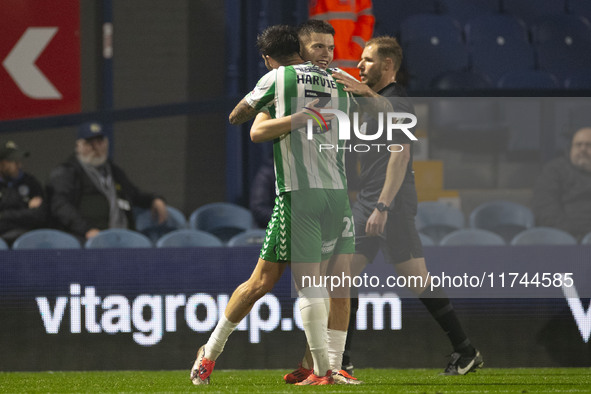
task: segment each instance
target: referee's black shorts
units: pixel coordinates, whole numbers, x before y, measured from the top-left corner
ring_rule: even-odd
[[[371,263],[381,248],[387,262],[394,264],[402,263],[411,259],[423,257],[422,245],[415,224],[415,218],[417,210],[417,204],[416,189],[410,188],[401,188],[396,198],[393,209],[388,212],[388,218],[384,232],[381,236],[369,237],[364,234],[367,220],[375,208],[375,202],[357,201],[353,207],[353,212],[355,227],[355,234],[356,254],[363,254]]]

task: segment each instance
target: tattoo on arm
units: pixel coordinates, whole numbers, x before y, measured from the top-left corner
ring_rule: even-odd
[[[250,120],[254,118],[258,111],[251,107],[243,98],[236,106],[231,113],[229,117],[230,123],[234,125],[238,125]]]

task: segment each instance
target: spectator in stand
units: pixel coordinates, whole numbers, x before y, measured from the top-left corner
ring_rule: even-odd
[[[558,228],[566,231],[579,239],[591,231],[591,127],[584,127],[577,130],[572,136],[567,154],[553,160],[545,165],[535,185],[532,204],[537,226],[545,226]]]
[[[51,216],[55,223],[56,227],[73,234],[84,240],[91,238],[101,230],[112,228],[125,228],[134,229],[134,221],[132,210],[134,206],[152,210],[159,223],[163,223],[167,218],[166,204],[163,199],[153,194],[140,191],[129,179],[122,169],[108,159],[109,141],[103,131],[102,124],[95,122],[88,122],[79,127],[75,144],[75,154],[52,171],[47,189]]]
[[[30,230],[42,227],[46,224],[46,212],[42,185],[36,178],[22,170],[22,160],[28,156],[29,152],[23,152],[13,141],[9,141],[0,148],[0,236],[10,245],[21,235]]]

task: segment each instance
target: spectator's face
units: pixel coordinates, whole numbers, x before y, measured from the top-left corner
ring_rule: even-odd
[[[14,179],[18,177],[21,168],[21,164],[19,161],[9,160],[2,160],[0,163],[0,172],[3,178],[9,178]]]
[[[303,60],[310,62],[322,69],[326,69],[332,61],[334,56],[334,38],[331,34],[317,33],[312,33],[308,36],[306,35],[302,37],[301,44],[301,53]]]
[[[584,128],[577,131],[573,138],[570,153],[570,159],[573,165],[587,172],[591,172],[591,128]]]
[[[94,138],[77,140],[76,145],[76,153],[79,160],[86,164],[97,166],[104,164],[108,156],[108,139],[103,137],[96,137]]]

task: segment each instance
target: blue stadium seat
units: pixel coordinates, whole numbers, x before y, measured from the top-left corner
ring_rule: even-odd
[[[472,19],[467,22],[465,29],[468,46],[471,58],[472,69],[490,77],[493,84],[497,84],[500,77],[509,72],[517,70],[533,70],[536,66],[534,49],[530,44],[527,38],[527,31],[523,22],[516,18],[506,15],[485,15]]]
[[[573,245],[577,244],[577,240],[571,235],[563,230],[547,227],[533,227],[518,233],[511,241],[511,245]]]
[[[25,249],[80,249],[81,245],[78,239],[72,235],[58,230],[50,229],[36,229],[28,232],[18,237],[12,245],[12,249],[16,250]]]
[[[564,14],[558,15],[548,15],[536,19],[530,27],[532,42],[535,44],[557,40],[562,40],[569,46],[574,40],[591,41],[591,26],[589,22],[586,18],[580,16]]]
[[[582,16],[586,18],[591,21],[591,2],[588,0],[567,0],[567,12],[570,14]]]
[[[435,78],[449,71],[460,71],[467,70],[469,66],[468,52],[463,40],[461,27],[458,22],[447,16],[422,14],[413,16],[405,20],[401,27],[401,43],[404,53],[403,61],[409,75],[409,90],[425,90],[430,88],[432,83]]]
[[[165,234],[178,229],[187,228],[187,220],[184,214],[176,208],[167,205],[168,217],[165,223],[160,224],[153,218],[151,210],[143,210],[135,217],[135,229],[148,237],[154,243]]]
[[[519,70],[521,71],[516,71],[505,74],[500,78],[497,84],[497,88],[508,89],[559,89],[561,86],[560,81],[552,74],[548,72],[537,70]]]
[[[419,1],[397,0],[373,0],[373,11],[376,20],[374,28],[374,36],[385,35],[398,36],[401,24],[404,20],[413,15],[420,14],[436,13],[438,10],[438,0],[423,0]]]
[[[262,229],[251,229],[236,235],[228,241],[227,246],[233,247],[242,246],[259,246],[264,243],[266,234],[266,230]]]
[[[148,248],[153,247],[153,245],[149,238],[142,234],[132,230],[115,228],[101,231],[94,237],[87,240],[84,247],[90,249],[105,248]]]
[[[222,241],[213,235],[203,231],[191,229],[178,229],[180,230],[175,230],[164,235],[156,242],[156,247],[161,248],[168,248],[201,247],[220,247],[224,246]]]
[[[448,16],[432,14],[418,14],[405,19],[401,26],[400,33],[400,44],[404,46],[412,42],[425,42],[435,46],[439,43],[448,41],[453,42],[463,42],[462,32],[462,28],[458,21]]]
[[[565,79],[564,83],[564,87],[568,89],[591,89],[591,74],[587,72],[588,73],[577,73],[570,75]]]
[[[407,44],[405,49],[404,62],[405,66],[408,71],[409,80],[408,87],[409,91],[426,90],[431,88],[434,79],[445,72],[467,70],[469,66],[469,55],[466,46],[461,42],[454,42],[444,41],[434,45],[430,43],[422,42],[414,42]]]
[[[8,245],[4,240],[5,239],[0,238],[0,250],[9,250],[9,246]]]
[[[477,72],[471,71],[449,71],[435,78],[431,83],[431,87],[438,90],[450,91],[459,90],[479,90],[490,89],[494,87],[491,81],[487,76]]]
[[[419,233],[419,237],[423,246],[435,246],[437,245],[433,239],[427,235],[420,232]]]
[[[197,209],[190,215],[189,222],[189,227],[195,229],[208,232],[218,237],[224,242],[226,242],[235,235],[239,233],[253,228],[254,224],[252,213],[246,208],[230,203],[222,202],[207,204]]]
[[[498,234],[508,242],[512,240],[515,235],[524,230],[534,226],[534,215],[530,208],[514,202],[500,200],[496,201],[492,201],[481,204],[472,211],[469,218],[470,227],[488,230]]]
[[[418,203],[417,214],[414,221],[419,232],[429,237],[436,244],[447,234],[459,229],[465,228],[465,219],[462,211],[452,206],[440,202],[430,201],[427,201]]]
[[[537,54],[538,68],[545,71],[552,73],[562,82],[574,75],[583,74],[588,73],[591,68],[591,60],[588,54],[591,53],[591,43],[583,40],[575,40],[569,44],[562,39],[548,41],[537,44],[535,48]]]
[[[532,22],[539,16],[561,14],[566,13],[566,0],[502,0],[502,9],[504,13],[517,16],[522,19],[528,24]]]
[[[500,0],[440,0],[440,12],[449,16],[459,21],[463,26],[468,20],[481,15],[499,13],[501,9]]]
[[[521,19],[510,15],[492,14],[488,15],[482,15],[469,20],[464,27],[467,45],[486,45],[490,46],[491,44],[502,45],[508,40],[513,41],[528,42],[528,33],[526,25]]]
[[[508,127],[500,117],[498,100],[488,98],[449,98],[433,100],[429,108],[429,115],[430,129],[429,133],[430,147],[441,148],[475,153],[497,153],[506,149],[508,137]]]
[[[506,244],[502,237],[490,231],[476,228],[468,228],[455,231],[445,236],[440,242],[439,246],[459,246],[478,245],[501,246]]]

